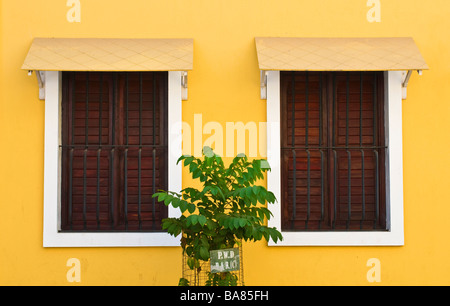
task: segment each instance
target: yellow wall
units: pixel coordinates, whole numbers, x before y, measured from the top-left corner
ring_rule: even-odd
[[[42,248],[43,208],[43,176],[44,102],[38,99],[38,88],[35,76],[30,77],[20,69],[33,37],[189,38],[194,38],[194,70],[189,73],[189,100],[183,102],[183,120],[193,125],[193,114],[203,114],[203,122],[218,121],[224,125],[226,121],[265,122],[265,102],[259,98],[259,74],[254,40],[255,36],[358,37],[412,36],[431,69],[420,77],[414,74],[408,88],[408,99],[403,102],[405,237],[405,247],[298,247],[268,248],[263,242],[245,246],[245,280],[247,285],[375,285],[366,279],[368,258],[379,258],[381,266],[381,285],[408,285],[449,284],[450,251],[448,219],[450,215],[449,173],[450,169],[450,146],[448,134],[450,127],[450,92],[447,87],[450,80],[450,42],[445,31],[450,28],[450,2],[446,0],[381,0],[381,22],[368,22],[366,15],[369,9],[366,0],[226,0],[139,0],[127,1],[111,0],[81,1],[81,22],[69,23],[65,15],[69,9],[65,0],[1,0],[0,49],[0,285],[175,285],[181,275],[181,257],[179,248]],[[81,263],[81,283],[68,283],[66,276],[68,269],[66,263],[69,258],[78,258]],[[184,187],[190,181],[184,173]]]

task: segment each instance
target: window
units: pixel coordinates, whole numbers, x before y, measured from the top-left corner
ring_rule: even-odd
[[[161,101],[155,107],[161,115],[164,108],[167,123],[157,123],[158,128],[166,126],[166,140],[160,139],[156,152],[161,161],[166,160],[167,175],[159,177],[160,182],[166,182],[169,190],[181,190],[181,166],[175,163],[182,153],[181,147],[182,117],[182,71],[174,71],[155,73],[83,73],[69,73],[54,71],[45,71],[45,133],[44,178],[44,218],[43,241],[44,247],[136,247],[159,246],[179,246],[179,239],[157,229],[157,220],[162,218],[164,212],[170,217],[178,217],[180,212],[169,207],[167,213],[154,207],[156,212],[153,219],[153,206],[143,200],[149,186],[149,178],[152,171],[149,153],[141,151],[141,183],[144,187],[141,191],[141,228],[139,229],[139,209],[134,198],[140,194],[137,185],[139,174],[133,166],[139,163],[139,124],[132,123],[132,118],[139,114],[139,99],[140,75],[142,75],[142,144],[150,142],[153,159],[153,138],[151,133],[147,133],[153,126],[153,120],[146,108],[154,108],[149,93],[153,87],[153,75],[155,79],[157,91],[164,90],[157,95]],[[72,181],[79,181],[73,185],[72,192],[76,192],[78,199],[73,196],[72,206],[76,203],[76,215],[72,215],[72,230],[65,207],[69,192],[67,182],[70,178],[70,154],[72,142],[68,135],[69,130],[75,134],[72,167]],[[68,98],[78,101],[75,111],[84,112],[83,119],[79,119],[74,130],[67,117],[67,105],[63,107],[63,100]],[[126,144],[126,79],[128,74],[129,84],[128,89],[129,95],[128,167],[124,168]],[[119,192],[115,189],[113,206],[102,203],[111,196],[111,183],[116,187],[125,186],[125,177],[130,188]],[[102,147],[100,153],[100,199],[97,201],[97,157],[99,153],[100,135]],[[122,196],[125,200],[125,192],[128,192],[128,230],[125,230],[125,201],[118,201]],[[89,110],[85,109],[87,84],[89,84]],[[76,92],[72,91],[72,97],[68,97],[68,90],[75,83]],[[86,146],[86,131],[88,135],[88,147],[84,164],[84,157]],[[102,134],[99,133],[100,115],[101,104]],[[86,189],[86,207],[83,215],[84,199],[83,198]],[[165,154],[158,153],[159,145]],[[122,105],[121,117],[117,112]],[[91,200],[94,204],[88,203],[88,193]],[[119,165],[111,168],[110,163]],[[85,118],[87,110],[90,118]],[[72,112],[76,120],[78,114]],[[144,175],[142,169],[149,170]],[[79,92],[73,99],[73,93]],[[155,171],[161,175],[164,171]]]
[[[193,39],[151,39],[77,38],[34,38],[21,69],[36,73],[39,87],[39,98],[45,101],[44,199],[43,247],[120,247],[179,246],[179,240],[160,230],[161,219],[165,217],[178,217],[180,213],[176,209],[164,207],[148,197],[155,189],[181,190],[181,165],[175,164],[181,154],[182,126],[182,100],[187,100],[187,72],[193,69]]]
[[[406,99],[406,87],[413,70],[419,71],[429,69],[413,38],[367,38],[273,37],[256,37],[255,41],[261,78],[261,99],[267,99],[267,158],[272,168],[267,177],[268,189],[274,193],[279,201],[270,208],[274,216],[268,224],[282,230],[284,240],[274,246],[396,246],[404,244],[403,197],[402,98]]]
[[[370,72],[296,72],[266,71],[267,81],[268,160],[272,168],[267,177],[268,189],[275,193],[278,202],[270,206],[273,216],[268,225],[281,229],[284,239],[273,246],[396,246],[404,244],[403,213],[402,86],[404,77],[401,71]],[[294,176],[296,189],[294,211]]]
[[[386,230],[386,216],[385,159],[386,149],[384,127],[384,81],[382,72],[281,72],[281,196],[282,222],[281,227],[283,231],[379,231]]]
[[[61,168],[62,172],[61,185],[61,232],[78,231],[139,231],[154,232],[161,231],[161,220],[167,217],[167,208],[163,203],[159,203],[151,195],[161,189],[167,190],[168,171],[167,118],[167,72],[63,72],[62,119]]]

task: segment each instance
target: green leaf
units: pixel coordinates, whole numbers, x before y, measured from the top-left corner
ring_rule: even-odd
[[[283,235],[282,237],[281,231],[280,233],[277,229],[277,233],[279,240],[283,241],[281,240],[283,240]]]
[[[242,198],[244,198],[246,194],[246,188],[241,188],[239,191],[239,196]]]
[[[215,186],[211,186],[210,191],[212,195],[216,196],[218,192],[218,190]]]
[[[252,205],[256,206],[257,204],[257,197],[252,195],[251,200]]]
[[[248,198],[252,198],[253,197],[253,193],[252,189],[253,189],[252,187],[249,187],[245,188],[245,193]]]
[[[212,148],[208,146],[204,146],[203,149],[203,154],[207,157],[213,157],[215,154],[212,149]]]
[[[269,234],[270,237],[276,244],[278,240],[282,240],[283,238],[280,232],[275,228],[266,228],[266,230]]]
[[[177,164],[181,161],[188,157],[190,155],[181,155],[183,156],[179,157],[176,164]]]
[[[232,229],[234,228],[233,219],[232,217],[226,217],[225,219],[224,217],[223,226],[225,228]]]
[[[188,204],[189,203],[184,200],[180,200],[180,204],[179,207],[182,213],[183,213],[187,210]]]
[[[162,222],[162,229],[164,230],[168,228],[170,226],[171,222],[169,222],[169,219],[163,219]]]
[[[261,170],[261,160],[258,160],[256,159],[252,161],[252,165],[255,170],[255,171],[259,173]]]
[[[190,284],[189,280],[188,280],[184,278],[180,278],[178,285],[179,286],[190,286]]]
[[[190,269],[193,270],[195,267],[195,258],[191,257],[190,256],[187,260],[187,263]]]
[[[203,235],[200,240],[201,240],[202,245],[207,248],[209,249],[209,245],[208,238],[204,235]]]
[[[212,221],[208,219],[206,221],[206,225],[209,230],[213,230],[216,226],[216,224]]]
[[[166,194],[164,193],[159,193],[158,196],[158,202],[160,202],[164,201],[164,200],[166,196]]]
[[[205,216],[203,215],[199,215],[198,219],[198,223],[203,226],[205,225],[207,220]]]
[[[260,168],[263,169],[270,169],[270,166],[267,160],[261,160],[260,163]]]
[[[223,167],[223,161],[221,157],[219,155],[215,154],[215,157],[216,163],[222,167]]]
[[[255,240],[258,241],[262,239],[262,233],[258,230],[259,229],[255,227],[254,226],[253,231],[252,233]]]
[[[266,196],[265,198],[266,193],[265,191],[261,191],[257,196],[258,201],[262,204],[265,204],[266,202]]]
[[[169,195],[167,195],[164,200],[164,203],[167,207],[172,201],[173,197]]]
[[[196,209],[196,206],[194,204],[188,203],[187,209],[189,213],[194,213]]]
[[[226,217],[225,217],[221,219],[220,223],[223,227],[227,229],[228,227],[229,229],[229,224],[230,218]]]
[[[247,223],[247,220],[243,218],[241,218],[240,217],[239,222],[240,227],[244,227]]]
[[[177,166],[179,162],[184,160],[189,157],[192,157],[193,160],[195,158],[191,155],[187,154],[180,156],[180,158],[178,158],[177,162]]]
[[[251,187],[254,194],[257,195],[261,192],[260,191],[261,187],[259,186],[255,186]]]
[[[197,170],[198,166],[198,164],[192,162],[191,164],[190,162],[189,169],[189,170],[191,173],[195,170]]]
[[[192,173],[192,178],[194,179],[198,178],[202,175],[202,171],[201,170],[197,168],[198,169],[195,169]]]
[[[198,217],[200,216],[196,215],[192,215],[187,218],[190,219],[191,219],[191,223],[194,225],[198,223]]]
[[[193,252],[193,247],[191,246],[186,247],[186,251],[185,249],[187,255],[190,256],[192,256]]]
[[[268,202],[270,203],[274,203],[276,202],[276,198],[274,194],[272,192],[268,192],[266,197]]]
[[[209,253],[208,249],[206,247],[202,246],[200,248],[200,255],[202,259],[206,261],[207,260],[208,260],[210,256]]]
[[[240,227],[240,219],[238,218],[234,218],[233,220],[233,224],[236,229]]]
[[[187,157],[184,159],[184,166],[188,166],[193,161],[195,157],[191,156]]]
[[[273,215],[267,208],[263,207],[261,207],[261,209],[265,215],[268,220],[270,220],[271,216],[273,216]]]
[[[186,217],[185,224],[187,228],[191,227],[192,221],[192,219],[190,217],[190,215],[187,219]]]
[[[175,237],[179,235],[181,231],[181,227],[180,224],[176,223],[172,223],[168,228],[167,230],[169,234],[170,234]]]
[[[173,198],[172,201],[172,205],[174,208],[178,208],[180,204],[180,199],[176,198]]]
[[[174,230],[174,235],[175,237],[180,235],[182,231],[182,227],[183,226],[179,225],[176,230],[175,232]]]

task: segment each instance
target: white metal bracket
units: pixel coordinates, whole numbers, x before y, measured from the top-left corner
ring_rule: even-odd
[[[412,70],[408,70],[408,71],[403,72],[402,91],[403,99],[406,99],[407,97],[407,87],[411,76],[413,71]],[[418,74],[421,75],[422,75],[422,70],[418,70]]]
[[[181,92],[182,98],[182,100],[185,101],[188,99],[188,75],[187,71],[182,71],[181,74],[181,88],[182,94]]]
[[[41,100],[45,100],[45,72],[36,70],[35,73],[37,78],[39,89],[39,99]],[[31,76],[33,71],[29,69],[28,74],[30,76]]]
[[[267,99],[267,71],[261,70],[260,73],[260,91],[261,99]]]

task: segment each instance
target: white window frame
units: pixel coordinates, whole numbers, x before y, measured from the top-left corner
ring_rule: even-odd
[[[59,147],[61,143],[61,119],[62,73],[58,71],[45,71],[45,120],[44,187],[44,212],[43,247],[161,247],[180,246],[179,237],[173,237],[166,233],[131,233],[121,232],[113,233],[109,232],[91,233],[76,233],[60,232],[60,212],[61,156]],[[182,154],[181,146],[182,98],[181,71],[169,71],[168,76],[168,168],[169,181],[168,190],[178,191],[182,189],[181,172],[181,164],[176,166],[176,161]],[[169,206],[168,217],[179,217],[181,212]]]
[[[282,232],[283,240],[276,243],[270,242],[268,246],[404,246],[403,190],[403,160],[402,137],[402,71],[385,71],[384,75],[385,89],[385,121],[386,141],[388,148],[386,159],[386,193],[387,223],[388,231],[328,232]],[[272,170],[268,173],[267,180],[268,189],[274,193],[278,201],[269,207],[274,216],[268,222],[269,226],[281,229],[281,199],[280,126],[280,71],[267,71],[267,115],[268,129],[267,133],[268,161]]]

